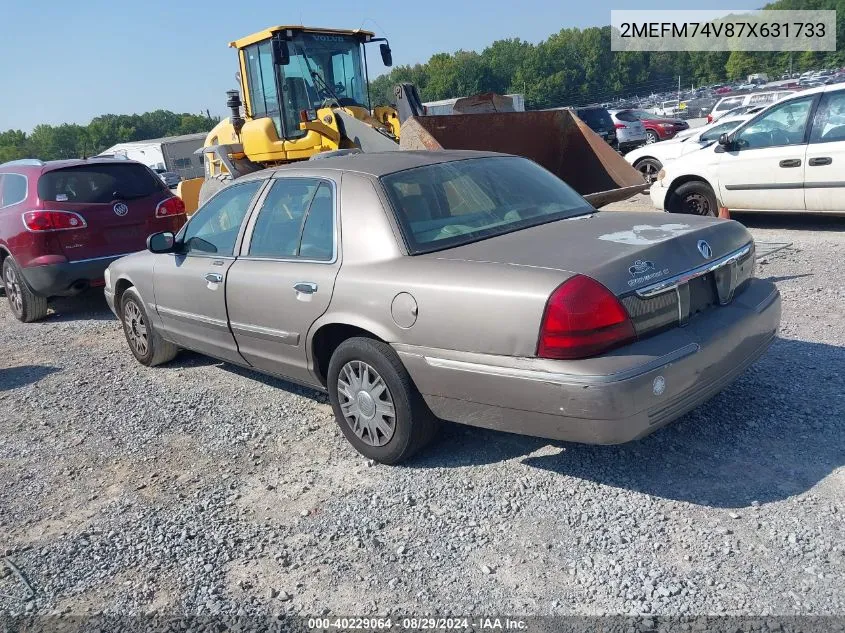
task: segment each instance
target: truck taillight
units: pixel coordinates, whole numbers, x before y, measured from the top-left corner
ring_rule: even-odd
[[[538,357],[554,359],[576,359],[589,357],[632,341],[636,336],[633,324],[626,310],[613,293],[597,281],[582,275],[576,275],[559,286],[548,299],[541,327],[537,350]]]
[[[22,217],[25,228],[29,231],[34,232],[42,232],[72,230],[86,228],[87,224],[84,218],[79,214],[71,211],[49,210],[35,210],[23,213]]]
[[[175,196],[166,199],[157,205],[155,214],[156,218],[161,218],[181,215],[185,213],[185,205],[181,198]]]

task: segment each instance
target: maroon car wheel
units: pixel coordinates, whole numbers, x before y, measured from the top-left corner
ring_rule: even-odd
[[[30,289],[17,264],[10,255],[3,262],[2,271],[4,288],[11,311],[18,320],[27,323],[42,319],[48,312],[47,298],[37,295]]]

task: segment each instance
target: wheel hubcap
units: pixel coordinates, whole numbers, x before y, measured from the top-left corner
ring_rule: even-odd
[[[649,133],[648,135],[647,133],[647,138],[646,143],[648,144],[652,144],[656,142],[657,142],[657,138],[655,134],[653,134]]]
[[[4,281],[7,296],[12,307],[16,314],[22,314],[23,310],[22,301],[23,303],[21,289],[15,273],[11,266],[7,266]]]
[[[148,350],[148,335],[146,326],[141,311],[133,301],[128,301],[124,309],[124,325],[128,341],[135,352],[141,356],[147,355]]]
[[[391,395],[383,379],[373,367],[362,361],[350,361],[343,366],[337,379],[337,390],[340,407],[346,422],[359,439],[371,446],[382,446],[388,443],[394,434],[396,425],[395,408]]]

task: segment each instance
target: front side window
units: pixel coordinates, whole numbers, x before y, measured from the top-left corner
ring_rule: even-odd
[[[27,197],[28,186],[26,177],[16,174],[2,174],[0,177],[0,207],[5,207],[20,203]]]
[[[815,97],[810,96],[792,100],[771,107],[740,130],[735,140],[738,149],[742,150],[801,144],[804,142],[804,137],[810,111]]]
[[[181,240],[187,253],[226,256],[232,256],[240,227],[249,208],[252,200],[264,181],[255,180],[246,183],[231,185],[215,195],[193,215],[184,230]]]
[[[250,257],[288,259],[299,257],[326,260],[331,259],[333,248],[333,207],[331,190],[328,184],[318,179],[300,178],[284,178],[275,180],[261,207],[254,226],[248,252]],[[327,242],[319,242],[313,228],[318,223],[312,216],[320,215],[324,206],[328,209],[328,232],[327,252],[324,257],[314,257],[315,246],[325,246]]]
[[[433,251],[479,240],[541,224],[595,211],[583,198],[557,177],[531,161],[514,157],[490,157],[440,163],[411,169],[383,176],[382,180],[408,247],[413,254]]]
[[[825,93],[822,97],[815,115],[810,139],[810,143],[819,143],[839,141],[845,141],[845,91]]]

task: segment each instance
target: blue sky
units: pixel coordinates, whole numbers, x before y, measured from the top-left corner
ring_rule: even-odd
[[[289,23],[344,28],[367,28],[390,38],[395,64],[424,62],[437,51],[480,50],[495,40],[513,36],[536,42],[565,27],[584,27],[610,24],[610,9],[678,8],[677,0],[595,0],[577,3],[546,0],[478,0],[471,2],[436,0],[409,3],[381,0],[358,2],[258,2],[250,3],[215,0],[109,0],[7,0],[0,23],[0,76],[4,85],[0,117],[0,131],[12,128],[29,131],[39,123],[86,123],[97,114],[142,112],[158,108],[199,113],[207,108],[214,114],[225,114],[225,90],[235,87],[236,57],[228,42],[272,25]],[[745,9],[760,6],[762,0],[731,0],[726,8]],[[369,66],[372,77],[383,69],[374,46]]]

